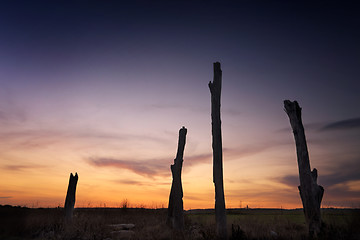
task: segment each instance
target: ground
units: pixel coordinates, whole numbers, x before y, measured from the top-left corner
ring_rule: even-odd
[[[85,240],[146,239],[171,239],[178,238],[180,234],[174,234],[166,225],[167,209],[119,208],[85,208],[75,209],[72,222],[65,222],[63,208],[29,208],[5,206],[0,206],[0,239],[16,240],[20,239],[51,240],[74,239]],[[228,209],[227,214],[228,231],[230,239],[273,239],[302,240],[307,239],[307,231],[303,213],[301,209],[293,210],[271,209]],[[322,209],[323,225],[323,231],[319,239],[342,239],[351,240],[360,239],[360,209]],[[184,235],[185,239],[215,239],[215,221],[214,210],[194,210],[186,211]],[[131,231],[123,230],[119,234],[110,224],[131,223],[136,225]]]

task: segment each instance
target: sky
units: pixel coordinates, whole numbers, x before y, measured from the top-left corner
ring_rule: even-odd
[[[360,9],[355,3],[340,1],[134,1],[2,1],[0,5],[0,203],[32,207],[55,207],[64,205],[70,173],[79,173],[75,207],[120,207],[125,200],[132,207],[167,207],[172,178],[170,168],[176,155],[179,128],[184,126],[188,129],[182,173],[185,209],[214,208],[214,186],[212,180],[212,165],[210,95],[208,84],[213,79],[213,62],[220,62],[223,74],[221,108],[224,168],[225,201],[228,208],[248,207],[259,208],[297,208],[302,206],[297,187],[299,183],[295,144],[288,117],[284,111],[283,103],[284,99],[297,100],[302,108],[302,115],[309,150],[311,167],[318,169],[318,183],[325,188],[322,207],[360,207],[360,44]]]

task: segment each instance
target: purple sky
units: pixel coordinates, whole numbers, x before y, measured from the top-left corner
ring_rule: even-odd
[[[127,197],[137,203],[141,202],[140,192],[157,189],[160,201],[166,203],[171,179],[169,167],[176,152],[178,129],[185,125],[188,129],[188,138],[184,158],[184,198],[188,208],[212,206],[211,160],[210,95],[207,84],[212,78],[212,63],[218,61],[222,63],[223,77],[222,109],[225,184],[228,206],[238,207],[239,201],[262,207],[279,207],[284,197],[290,203],[283,207],[299,206],[297,167],[294,142],[289,122],[283,108],[283,99],[297,100],[302,108],[312,167],[317,167],[319,174],[319,183],[325,187],[324,204],[332,206],[360,207],[360,93],[360,25],[359,8],[350,3],[330,2],[305,3],[301,2],[230,1],[102,1],[3,1],[0,7],[0,174],[5,177],[0,186],[0,204],[28,204],[37,198],[24,190],[29,186],[25,181],[7,187],[6,180],[25,177],[39,183],[45,181],[40,176],[34,177],[36,171],[53,174],[56,190],[43,205],[62,200],[66,182],[59,184],[72,171],[79,171],[79,191],[86,197],[80,199],[84,205],[97,194],[88,194],[88,189],[111,192],[109,184],[124,188],[136,185],[139,190],[129,193],[119,192],[118,198]],[[280,198],[270,194],[274,190],[282,194]],[[101,201],[113,203],[117,201],[110,197]],[[195,194],[211,198],[206,201]],[[90,185],[82,190],[81,183]],[[94,179],[85,179],[91,175]]]

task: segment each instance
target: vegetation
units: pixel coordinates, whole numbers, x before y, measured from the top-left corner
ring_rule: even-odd
[[[141,239],[174,239],[170,229],[166,226],[167,209],[119,208],[75,208],[73,222],[65,222],[64,208],[39,208],[35,209],[19,207],[0,206],[0,239],[16,240],[21,239],[51,240],[74,239],[84,240]],[[307,235],[307,231],[304,216],[302,210],[258,209],[231,209],[227,211],[229,239],[260,240],[270,239],[305,240]],[[343,239],[351,240],[360,239],[360,209],[321,209],[324,223],[319,239]],[[185,213],[185,239],[215,239],[216,235],[215,210],[190,210]],[[121,237],[114,235],[114,231],[109,224],[130,223],[136,224],[129,235],[125,235]]]

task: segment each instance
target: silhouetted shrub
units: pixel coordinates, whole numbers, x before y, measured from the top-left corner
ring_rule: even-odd
[[[245,232],[241,229],[239,225],[236,225],[232,224],[231,232],[232,232],[230,239],[231,240],[245,240],[246,238]]]

